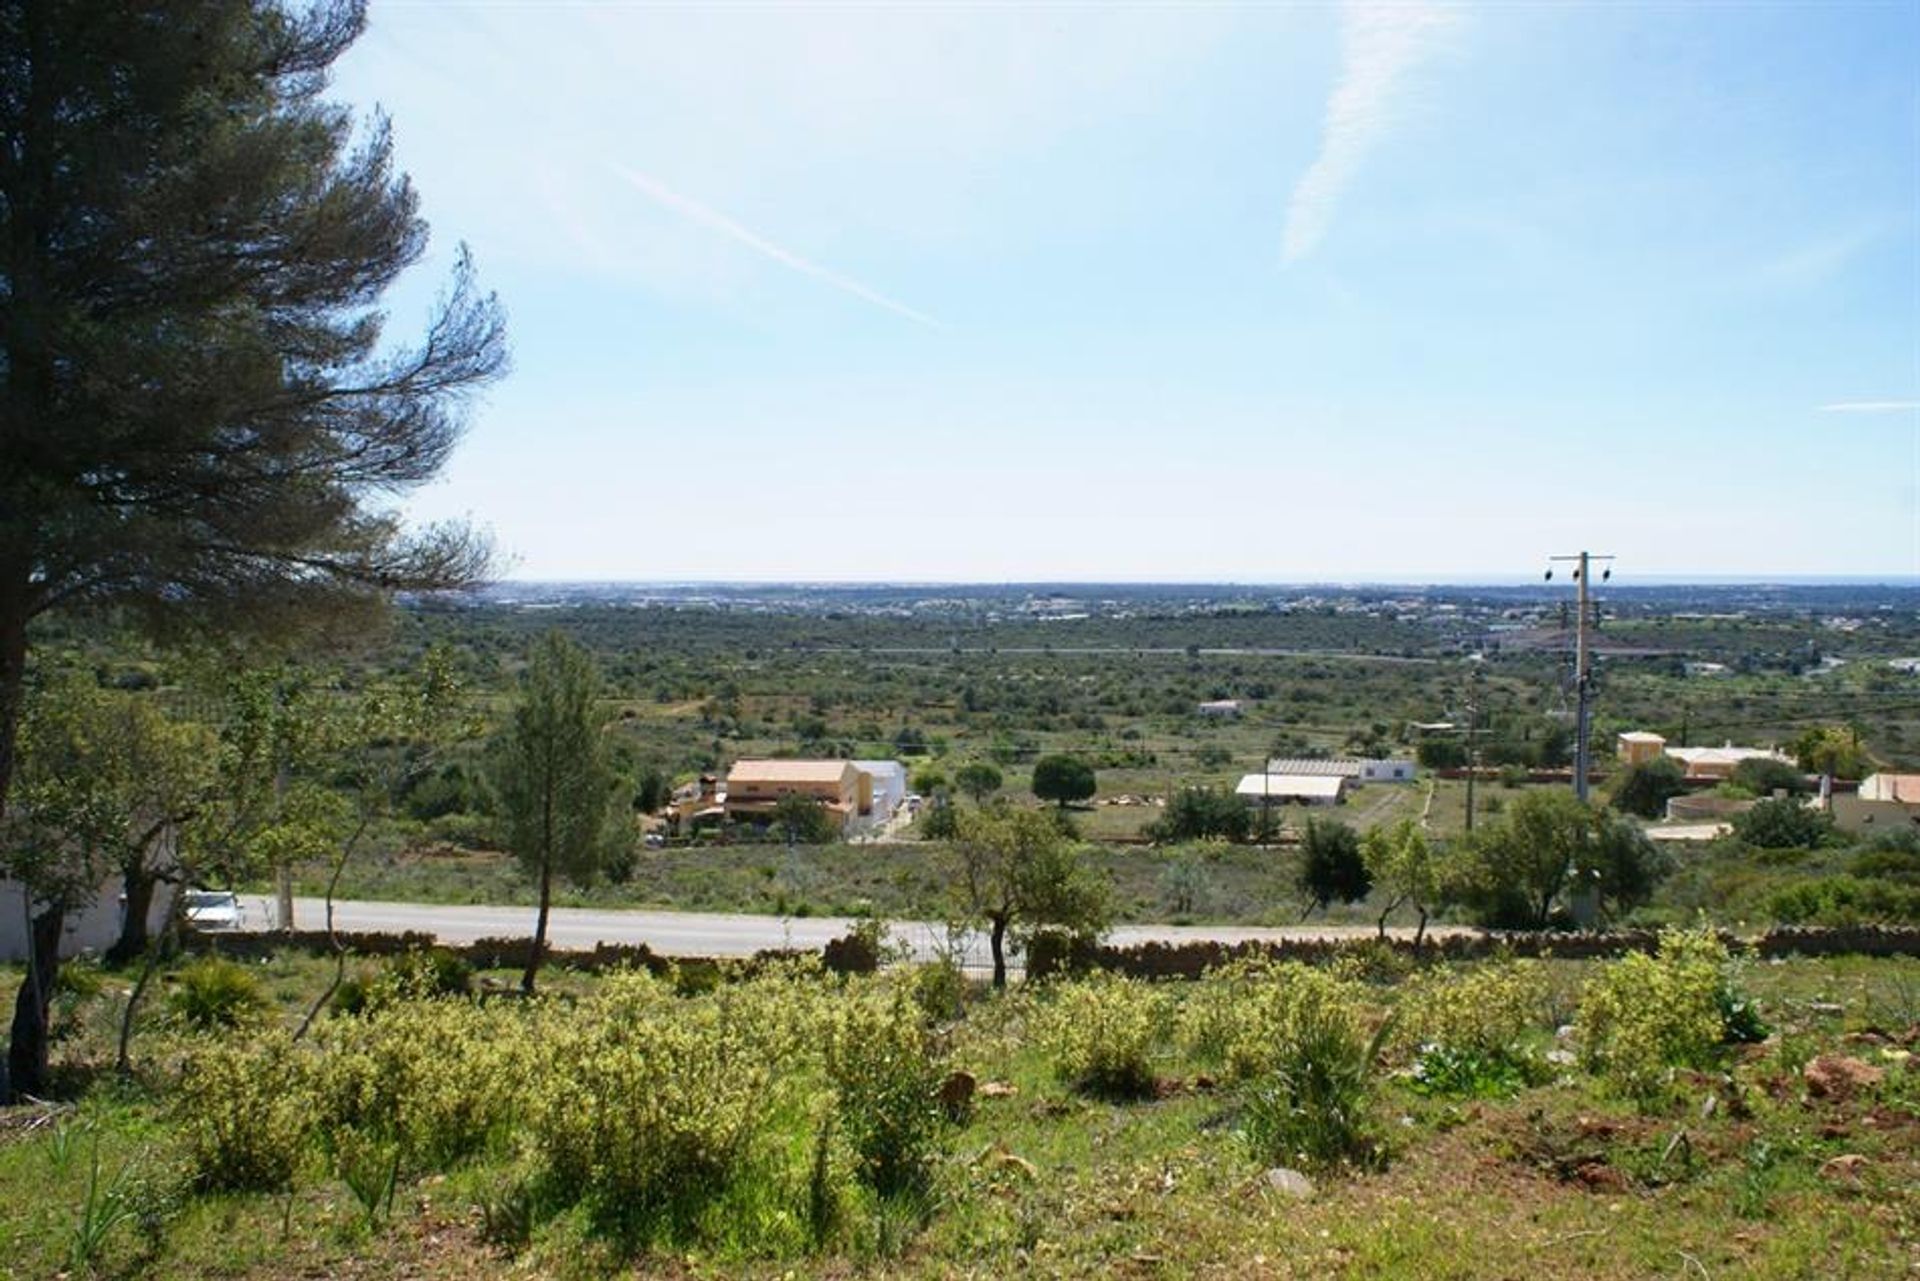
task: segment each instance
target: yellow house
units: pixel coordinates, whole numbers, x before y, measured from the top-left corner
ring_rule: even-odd
[[[1627,766],[1640,765],[1659,758],[1665,751],[1666,739],[1660,734],[1644,731],[1629,731],[1618,734],[1616,749],[1618,759]]]
[[[743,760],[735,763],[728,773],[724,804],[728,819],[760,817],[771,813],[781,799],[798,794],[815,799],[843,826],[851,817],[872,812],[872,777],[849,761],[785,760]]]

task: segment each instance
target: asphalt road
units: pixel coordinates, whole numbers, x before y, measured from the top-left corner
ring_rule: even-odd
[[[549,944],[559,950],[589,950],[599,943],[645,943],[658,954],[680,956],[745,956],[764,949],[816,950],[848,931],[848,918],[792,917],[664,911],[553,908],[549,924]],[[449,944],[470,943],[482,938],[527,937],[534,926],[535,910],[532,906],[460,906],[341,900],[335,904],[335,927],[349,931],[430,933]],[[1253,940],[1366,937],[1374,932],[1372,926],[1310,926],[1275,928],[1216,926],[1122,925],[1109,932],[1109,941],[1122,947],[1156,940],[1171,943],[1210,940],[1232,943]],[[932,922],[897,921],[889,923],[896,939],[909,945],[917,959],[933,959],[945,944],[945,928]],[[264,929],[273,922],[271,899],[263,895],[243,896],[247,928]],[[303,929],[324,927],[324,901],[317,898],[295,898],[295,924]],[[977,932],[967,941],[966,966],[984,969],[989,963],[986,939]],[[1433,927],[1429,934],[1462,932],[1459,927]]]

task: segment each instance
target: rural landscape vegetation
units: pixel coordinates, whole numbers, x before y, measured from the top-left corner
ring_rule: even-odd
[[[508,313],[463,248],[422,327],[387,321],[382,298],[428,251],[420,199],[395,163],[390,130],[328,100],[328,74],[366,27],[361,4],[6,2],[0,9],[0,869],[7,1049],[0,1110],[0,1277],[847,1276],[1904,1277],[1920,1266],[1920,593],[1904,580],[1638,581],[1566,546],[1523,546],[1500,584],[518,582],[479,526],[406,523],[397,502],[440,475],[510,361]],[[557,912],[721,913],[769,941],[747,951],[555,942]],[[791,775],[864,789],[897,766],[898,794],[843,803],[798,785],[746,802],[749,781]],[[437,910],[511,909],[510,932],[434,938]],[[417,928],[358,930],[354,910],[408,904]],[[824,921],[831,943],[792,945],[796,924]]]

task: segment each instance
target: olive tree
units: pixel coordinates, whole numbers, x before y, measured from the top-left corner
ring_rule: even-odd
[[[1055,926],[1080,934],[1097,933],[1106,925],[1107,896],[1075,845],[1047,813],[1003,805],[960,813],[954,850],[958,861],[957,878],[966,914],[987,924],[995,987],[1006,986],[1006,945],[1010,930],[1021,936],[1039,926]]]

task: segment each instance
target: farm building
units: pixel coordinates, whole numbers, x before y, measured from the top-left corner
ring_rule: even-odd
[[[1294,803],[1310,805],[1334,805],[1343,801],[1348,777],[1335,774],[1282,774],[1269,773],[1243,775],[1235,792],[1251,805]]]
[[[846,760],[761,760],[738,760],[728,772],[723,803],[728,820],[765,818],[783,798],[794,795],[807,796],[819,802],[842,827],[853,817],[871,812],[873,777]]]
[[[1233,719],[1240,715],[1242,709],[1239,701],[1232,699],[1223,699],[1202,702],[1197,705],[1198,714],[1205,717]]]
[[[1661,734],[1645,731],[1628,731],[1619,734],[1616,741],[1616,756],[1624,765],[1632,766],[1647,763],[1660,757],[1666,750],[1666,739]]]
[[[856,760],[851,763],[870,779],[870,815],[875,822],[885,822],[904,801],[908,791],[907,767],[898,760]]]
[[[1351,780],[1357,783],[1412,781],[1415,773],[1414,763],[1410,760],[1371,758],[1276,758],[1268,761],[1267,774],[1278,776],[1303,777],[1332,777]]]
[[[1703,780],[1722,780],[1730,778],[1741,763],[1748,760],[1772,760],[1791,765],[1791,758],[1772,749],[1737,747],[1729,742],[1721,747],[1667,748],[1663,755],[1681,764],[1687,778]]]

